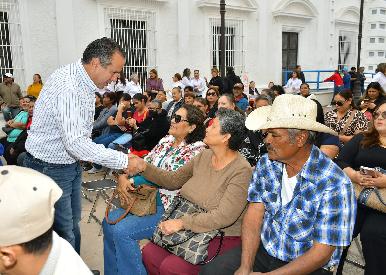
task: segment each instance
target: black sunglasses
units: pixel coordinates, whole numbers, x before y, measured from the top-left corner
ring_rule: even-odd
[[[173,120],[174,118],[175,123],[180,123],[182,121],[188,122],[189,124],[189,121],[185,119],[182,119],[181,115],[174,114],[171,116],[171,120]]]
[[[213,92],[214,93],[208,93],[205,95],[209,96],[213,96],[217,95],[217,94]]]
[[[386,119],[386,111],[382,111],[384,112],[375,112],[373,115],[374,120],[375,120],[381,116],[383,119]]]
[[[341,106],[340,107],[344,105],[345,101],[333,101],[332,104],[337,106]]]

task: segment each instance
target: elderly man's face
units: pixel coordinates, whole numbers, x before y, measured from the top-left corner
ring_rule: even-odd
[[[267,129],[267,135],[264,141],[267,147],[269,159],[277,161],[285,162],[287,160],[291,159],[299,150],[299,142],[292,142],[287,129],[276,128],[276,129]]]

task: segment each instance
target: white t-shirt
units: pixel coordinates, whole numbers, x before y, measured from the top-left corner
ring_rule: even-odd
[[[126,86],[124,90],[122,91],[125,93],[129,93],[131,96],[132,98],[135,94],[139,93],[142,93],[142,89],[139,83],[136,84],[132,81],[130,81]]]
[[[386,92],[386,78],[385,74],[381,73],[383,72],[378,72],[374,77],[372,80],[372,82],[377,82],[382,86],[383,90],[385,90]]]
[[[282,183],[281,194],[282,202],[282,206],[284,206],[290,202],[292,200],[295,187],[296,187],[297,179],[296,175],[290,178],[288,178],[288,176],[285,165],[284,164],[283,170]]]
[[[71,245],[65,240],[57,235],[57,233],[53,232],[53,241],[50,253],[44,266],[39,275],[67,275],[71,274],[82,275],[92,275],[92,273],[80,257],[75,251]]]
[[[295,78],[296,79],[290,78],[287,83],[284,87],[286,91],[286,93],[295,94],[299,93],[300,91],[300,87],[302,83],[301,79]]]

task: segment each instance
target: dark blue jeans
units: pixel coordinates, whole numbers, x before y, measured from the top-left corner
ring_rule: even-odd
[[[80,251],[80,243],[81,239],[79,223],[81,218],[81,168],[79,162],[71,164],[53,164],[45,162],[33,157],[31,154],[27,153],[24,159],[24,166],[33,169],[46,175],[53,179],[60,188],[62,189],[63,193],[60,199],[55,203],[55,215],[53,228],[58,234],[60,236],[68,241],[74,248],[79,255]]]

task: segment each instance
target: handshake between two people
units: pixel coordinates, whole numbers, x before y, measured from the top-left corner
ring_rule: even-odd
[[[128,164],[127,168],[123,170],[123,174],[124,174],[127,176],[133,176],[142,172],[146,169],[146,162],[141,158],[133,154],[128,154]]]

